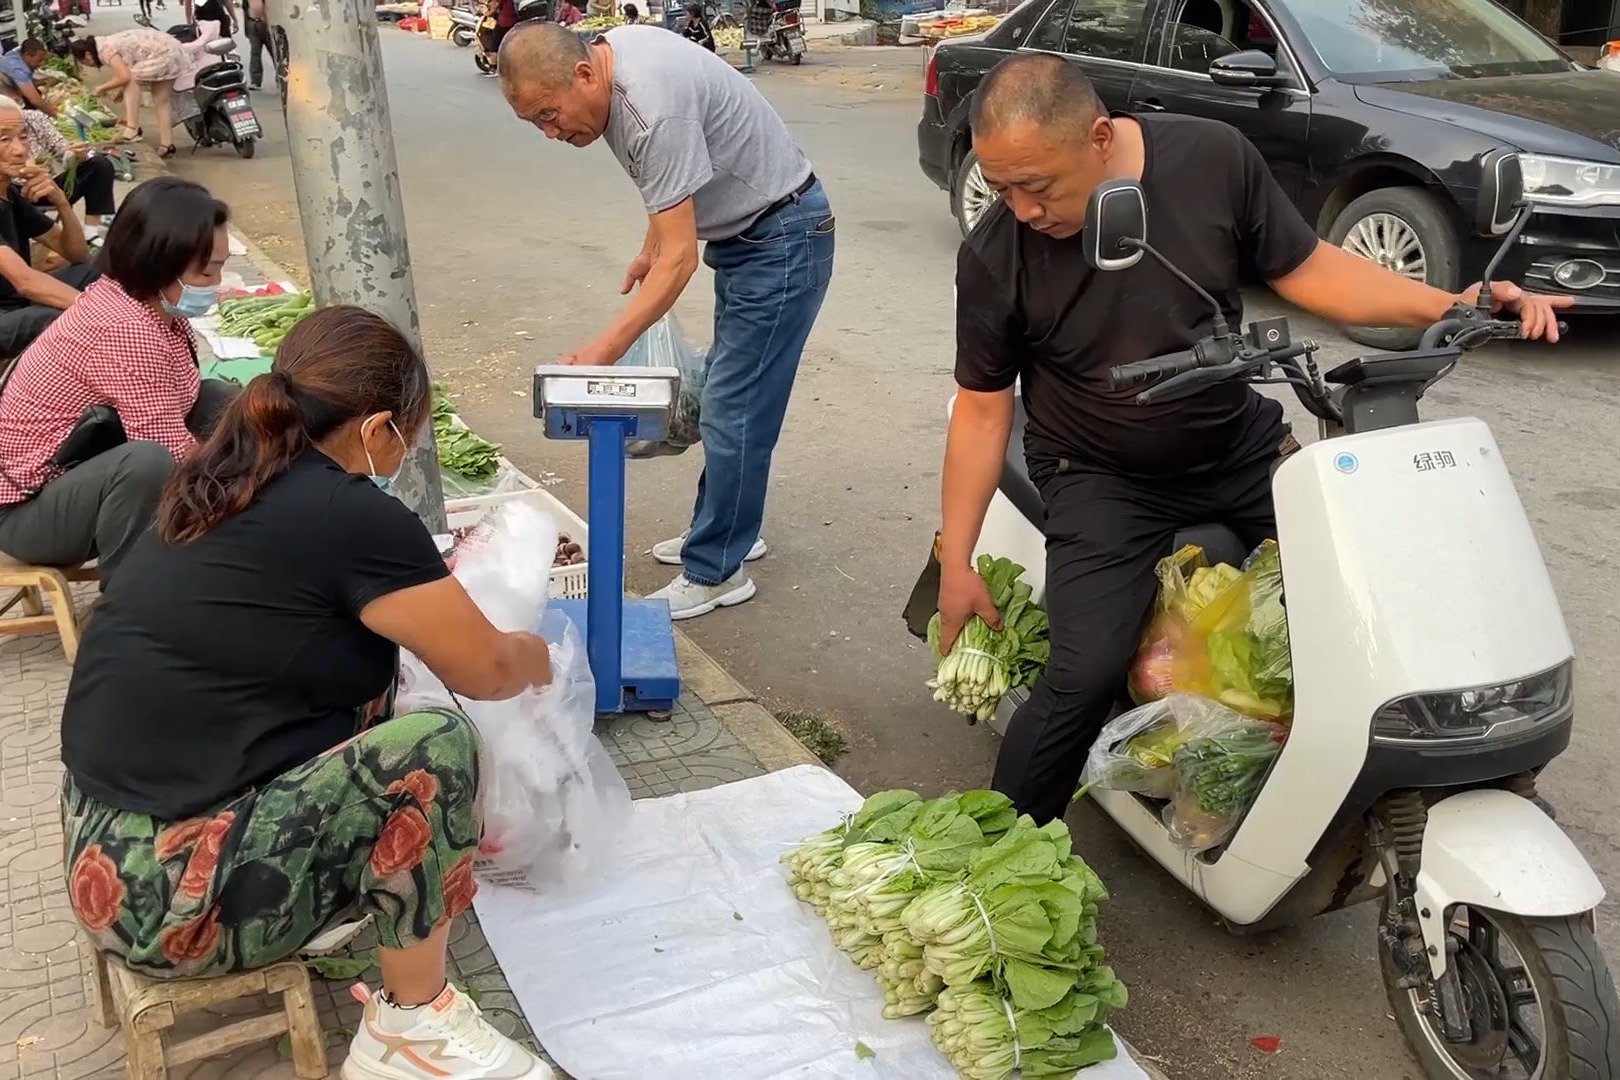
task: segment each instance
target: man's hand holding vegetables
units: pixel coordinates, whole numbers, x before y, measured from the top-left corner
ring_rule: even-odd
[[[714,272],[718,317],[700,406],[706,466],[688,533],[655,546],[653,556],[684,571],[655,596],[669,600],[674,618],[690,618],[751,599],[756,589],[743,564],[764,554],[760,531],[771,460],[804,346],[831,279],[835,223],[820,182],[779,116],[745,77],[711,52],[657,26],[624,26],[588,43],[565,27],[534,21],[517,25],[501,44],[498,64],[506,99],[515,113],[549,137],[582,148],[603,137],[640,190],[649,217],[646,236],[621,285],[629,301],[603,335],[564,358],[567,364],[612,365],[671,309],[703,259]]]
[[[1071,799],[1088,750],[1116,700],[1156,595],[1153,569],[1181,528],[1207,523],[1227,524],[1250,549],[1276,534],[1270,475],[1288,435],[1279,406],[1243,384],[1220,384],[1185,400],[1144,407],[1107,384],[1109,367],[1189,348],[1211,328],[1208,306],[1150,259],[1125,272],[1097,273],[1085,265],[1079,237],[1091,193],[1103,179],[1129,177],[1143,183],[1155,246],[1221,302],[1230,325],[1242,324],[1241,286],[1260,279],[1297,306],[1344,324],[1423,327],[1477,295],[1477,287],[1459,296],[1407,279],[1318,240],[1246,138],[1223,123],[1176,115],[1109,116],[1079,69],[1057,57],[1038,54],[1006,59],[985,79],[973,106],[974,147],[987,181],[1002,196],[960,249],[957,273],[957,398],[950,422],[942,481],[940,639],[945,647],[990,601],[971,556],[1000,475],[1020,384],[1029,418],[1025,442],[1030,474],[1045,504],[1051,655],[1048,670],[1009,725],[993,784],[1039,822],[1060,816]],[[1496,286],[1499,306],[1522,317],[1525,336],[1556,340],[1556,310],[1569,301]]]

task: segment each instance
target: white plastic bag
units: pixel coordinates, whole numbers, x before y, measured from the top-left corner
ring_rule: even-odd
[[[484,833],[479,853],[498,869],[518,873],[534,887],[568,885],[610,858],[630,815],[630,791],[593,731],[595,690],[582,637],[565,614],[545,607],[558,530],[550,516],[531,504],[513,500],[494,509],[457,551],[455,575],[497,629],[538,631],[550,645],[553,683],[500,702],[457,701],[417,657],[402,652],[401,683],[395,711],[404,712],[423,705],[454,704],[464,709],[480,733]]]
[[[707,350],[696,350],[688,344],[674,315],[665,315],[639,338],[619,363],[627,367],[673,367],[680,371],[681,377],[667,431],[662,439],[636,441],[627,445],[627,455],[633,458],[677,455],[701,441],[701,401],[706,378]]]

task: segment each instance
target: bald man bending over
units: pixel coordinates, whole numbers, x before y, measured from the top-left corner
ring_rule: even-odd
[[[802,351],[831,281],[835,219],[811,165],[773,109],[748,80],[715,54],[659,26],[621,26],[589,44],[572,31],[551,24],[529,23],[516,27],[500,46],[499,69],[505,96],[515,113],[551,138],[582,148],[602,137],[640,190],[649,218],[644,245],[627,270],[621,292],[640,286],[607,331],[563,360],[575,364],[613,364],[673,305],[697,268],[701,240],[703,261],[714,271],[715,317],[700,419],[705,461],[689,531],[653,547],[654,558],[684,571],[655,596],[668,599],[675,619],[690,618],[749,600],[757,590],[743,564],[766,553],[760,532],[770,467]]]
[[[1173,115],[1107,116],[1089,82],[1073,64],[1047,53],[1005,59],[983,81],[969,121],[985,180],[1002,196],[961,248],[957,271],[957,400],[950,424],[943,474],[940,611],[945,649],[974,612],[996,621],[995,608],[970,559],[1001,470],[1014,415],[1014,381],[1021,381],[1027,416],[1025,446],[1029,471],[1044,501],[1052,656],[1046,675],[1010,723],[993,784],[1040,823],[1061,816],[1071,800],[1089,748],[1119,697],[1156,593],[1154,569],[1178,530],[1214,522],[1229,526],[1251,547],[1277,535],[1269,480],[1287,439],[1280,406],[1242,383],[1219,383],[1195,397],[1143,407],[1108,386],[1108,368],[1190,348],[1213,327],[1209,307],[1150,258],[1123,272],[1095,273],[1083,262],[1080,236],[1091,192],[1106,178],[1137,178],[1145,191],[1149,241],[1221,302],[1230,326],[1242,324],[1241,285],[1263,281],[1291,302],[1326,318],[1353,325],[1428,327],[1458,302],[1475,303],[1477,285],[1458,296],[1407,279],[1317,240],[1249,141],[1218,121]],[[1555,301],[1493,284],[1494,295],[1523,319],[1527,336],[1556,337]]]

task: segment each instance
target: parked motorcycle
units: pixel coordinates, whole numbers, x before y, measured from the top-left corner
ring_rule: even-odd
[[[52,0],[41,0],[27,9],[25,18],[26,36],[40,41],[52,55],[64,57],[68,56],[77,31],[83,28],[83,24],[73,18],[71,12],[60,9]],[[88,19],[88,10],[84,15]]]
[[[1479,419],[1422,421],[1419,399],[1479,344],[1518,336],[1518,323],[1493,320],[1485,299],[1430,326],[1416,351],[1361,357],[1321,375],[1312,360],[1315,343],[1294,339],[1287,317],[1257,321],[1240,336],[1223,325],[1189,351],[1113,368],[1111,382],[1144,404],[1174,400],[1223,382],[1288,383],[1320,426],[1322,439],[1282,461],[1273,480],[1296,703],[1289,737],[1258,797],[1225,847],[1194,856],[1173,843],[1158,804],[1136,794],[1092,788],[1091,798],[1148,854],[1238,933],[1276,928],[1365,901],[1382,905],[1375,945],[1392,1014],[1428,1078],[1603,1078],[1620,1075],[1620,1002],[1592,928],[1604,888],[1576,846],[1536,801],[1536,776],[1569,745],[1573,723],[1572,645],[1535,537],[1493,435]],[[1023,563],[1038,597],[1044,586],[1043,510],[1023,463],[1022,408],[978,548]],[[1133,181],[1111,181],[1093,195],[1083,235],[1088,260],[1098,272],[1125,272],[1146,256],[1173,270],[1148,242],[1142,192]],[[1488,281],[1532,214],[1516,157],[1498,150],[1483,159],[1476,229],[1503,244],[1484,276]],[[1208,524],[1174,540],[1204,544],[1211,561],[1239,562],[1244,554],[1235,534]]]
[[[801,0],[751,0],[746,13],[746,34],[756,42],[761,59],[782,59],[794,65],[800,65],[807,50],[807,42],[800,16]]]
[[[465,26],[469,17],[476,20],[471,26],[476,47],[473,59],[479,71],[488,76],[496,75],[498,68],[498,48],[502,36],[496,24],[495,5],[490,3],[482,15],[455,9],[451,11],[452,22],[458,30]],[[552,0],[517,0],[515,11],[519,23],[534,20],[549,20],[552,16]]]
[[[477,42],[479,26],[483,18],[475,11],[460,7],[454,7],[449,10],[452,27],[449,39],[458,47],[466,48]]]
[[[178,94],[175,99],[175,120],[183,125],[197,147],[204,148],[230,144],[243,159],[254,157],[256,141],[264,135],[250,99],[244,67],[235,55],[236,45],[233,38],[221,37],[209,41],[201,48],[217,61],[202,68],[195,76],[195,84],[190,94]]]

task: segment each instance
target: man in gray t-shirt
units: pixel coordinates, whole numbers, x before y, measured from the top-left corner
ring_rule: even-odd
[[[706,458],[691,526],[684,535],[654,546],[654,558],[684,571],[662,592],[676,618],[689,618],[747,601],[756,589],[743,564],[766,553],[760,530],[770,466],[802,351],[831,280],[835,219],[811,165],[773,108],[748,80],[718,56],[666,29],[646,25],[618,27],[592,42],[553,24],[533,22],[515,27],[502,44],[498,63],[504,94],[514,112],[553,139],[584,148],[602,137],[641,193],[650,220],[643,246],[628,268],[621,290],[632,297],[605,333],[564,358],[565,364],[612,365],[674,305],[702,259],[714,272],[716,317],[702,393],[701,429]]]

